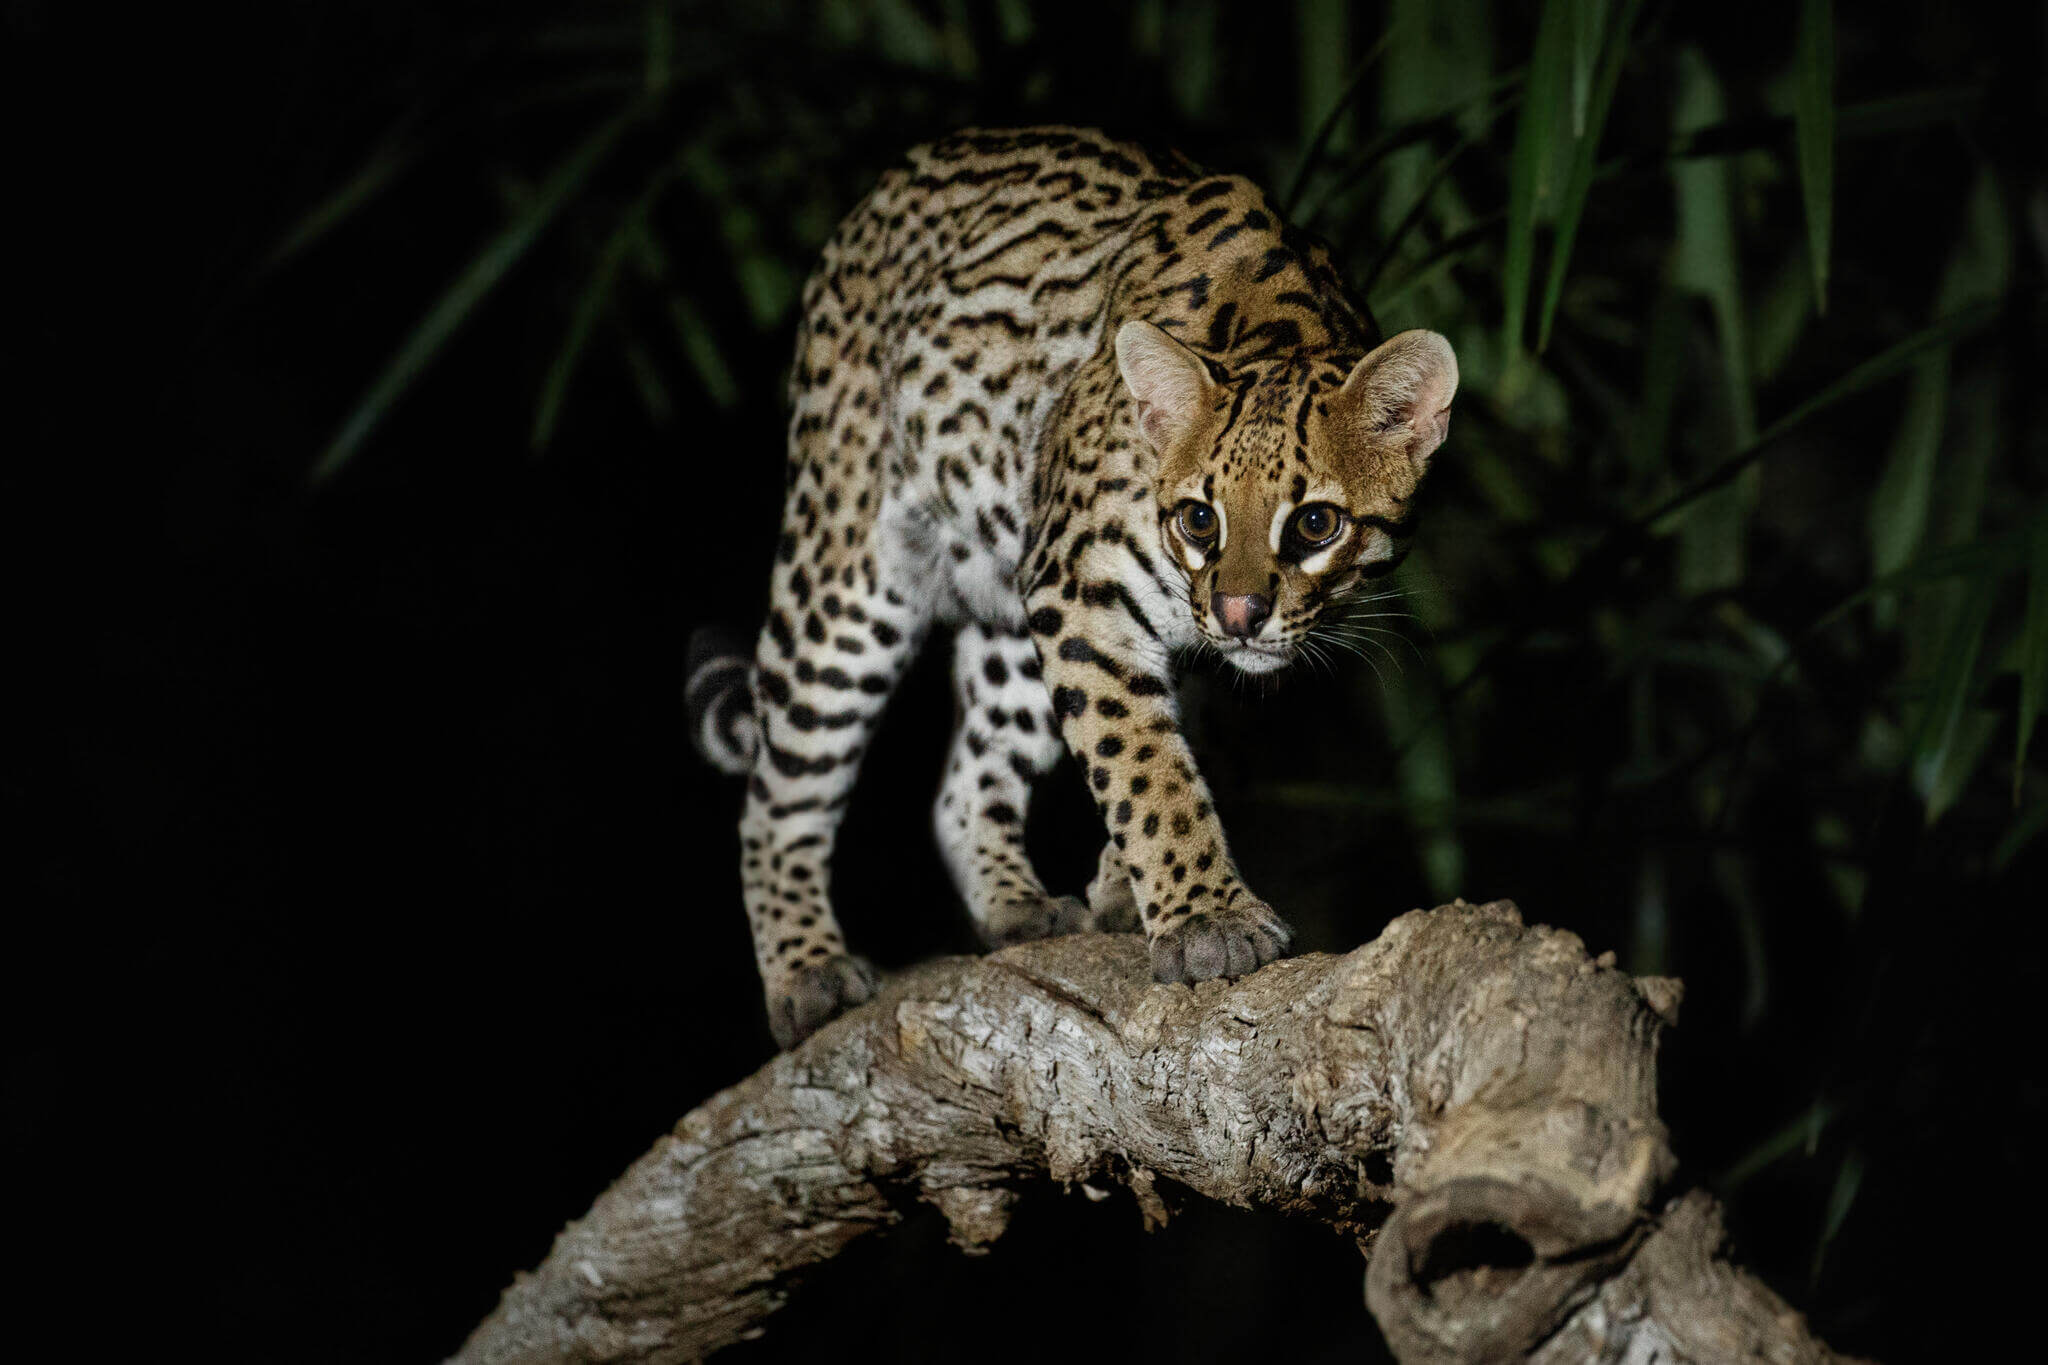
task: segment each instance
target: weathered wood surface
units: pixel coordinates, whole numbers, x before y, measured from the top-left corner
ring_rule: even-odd
[[[963,1248],[984,1249],[1002,1234],[1016,1187],[1032,1179],[1130,1187],[1149,1221],[1166,1217],[1160,1180],[1230,1204],[1322,1220],[1369,1245],[1368,1303],[1402,1361],[1827,1361],[1835,1358],[1772,1292],[1722,1259],[1718,1211],[1702,1193],[1673,1196],[1674,1160],[1655,1106],[1656,1038],[1677,1013],[1677,982],[1628,977],[1565,931],[1524,926],[1511,903],[1457,904],[1407,914],[1353,953],[1283,959],[1240,981],[1158,987],[1136,936],[1078,936],[928,964],[887,981],[878,998],[693,1111],[564,1232],[540,1268],[520,1277],[455,1359],[465,1363],[693,1361],[761,1329],[805,1270],[894,1221],[907,1194],[935,1203]]]

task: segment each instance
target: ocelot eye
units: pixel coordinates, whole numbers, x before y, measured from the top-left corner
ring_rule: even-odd
[[[1180,504],[1177,518],[1181,531],[1192,542],[1203,545],[1215,537],[1218,527],[1216,512],[1207,504],[1190,500]]]
[[[1342,527],[1342,512],[1327,504],[1314,504],[1300,510],[1294,517],[1291,528],[1297,538],[1311,545],[1319,545],[1332,539]]]

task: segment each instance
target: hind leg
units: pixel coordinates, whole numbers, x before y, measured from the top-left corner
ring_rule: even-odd
[[[791,1046],[839,1013],[870,998],[875,984],[871,967],[849,954],[830,902],[829,869],[836,832],[862,757],[886,701],[913,655],[924,626],[921,610],[892,589],[865,590],[859,573],[822,580],[800,567],[775,575],[770,613],[755,655],[754,700],[760,731],[741,822],[743,893],[773,1032],[783,1048]]]
[[[1088,904],[1073,896],[1050,896],[1029,861],[1023,842],[1031,786],[1056,763],[1064,749],[1052,716],[1035,648],[1025,633],[969,623],[956,635],[953,674],[960,715],[946,772],[934,812],[935,833],[957,887],[985,941],[997,945],[1092,929],[1098,923]]]

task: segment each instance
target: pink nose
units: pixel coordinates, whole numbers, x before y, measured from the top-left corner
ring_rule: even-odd
[[[1226,635],[1242,639],[1249,639],[1255,635],[1271,614],[1272,605],[1269,598],[1258,594],[1228,594],[1217,592],[1212,595],[1211,608]]]

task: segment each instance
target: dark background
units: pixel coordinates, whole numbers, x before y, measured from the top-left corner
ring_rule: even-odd
[[[2042,15],[1846,5],[1835,20],[1829,307],[1818,314],[1792,108],[1805,64],[1793,12],[1614,1],[1599,11],[1620,75],[1551,336],[1507,319],[1516,234],[1532,243],[1540,299],[1578,143],[1533,6],[894,4],[8,6],[16,420],[5,471],[22,689],[4,792],[25,898],[13,908],[4,1133],[20,1242],[63,1290],[225,1359],[435,1359],[453,1349],[511,1276],[682,1112],[770,1055],[735,877],[737,791],[688,753],[678,689],[693,624],[754,625],[776,513],[792,292],[826,231],[905,146],[963,123],[1077,122],[1165,142],[1285,192],[1329,111],[1346,101],[1299,204],[1390,329],[1432,325],[1458,345],[1466,383],[1386,652],[1264,690],[1190,682],[1190,719],[1247,876],[1322,950],[1347,950],[1409,906],[1502,896],[1688,988],[1663,1077],[1683,1178],[1723,1193],[1740,1254],[1841,1348],[1901,1360],[1954,1354],[1958,1296],[1996,1305],[2028,1267],[1980,1232],[2035,1217],[2042,1102],[2037,1029],[2046,777],[2016,749],[2048,627],[2042,412]],[[1198,1205],[1148,1239],[1132,1206],[1035,1191],[991,1257],[959,1259],[928,1215],[829,1266],[741,1359],[798,1353],[1380,1358],[1354,1250],[1322,1231]],[[898,697],[848,818],[835,886],[852,942],[887,968],[972,945],[925,830],[951,706],[935,656]],[[1100,838],[1065,771],[1033,817],[1046,868],[1077,887]],[[1694,497],[1696,480],[1747,451],[1750,471]],[[119,1307],[163,1296],[169,1320]]]

